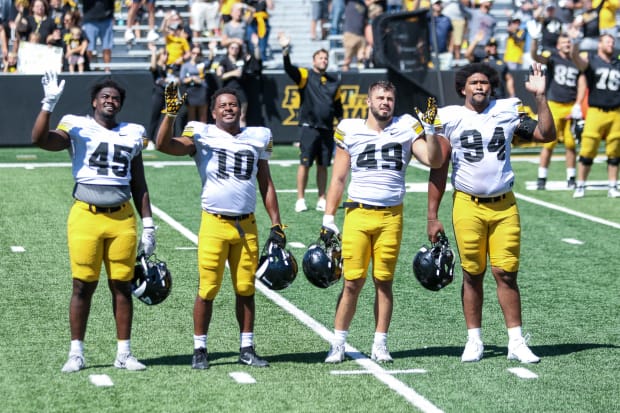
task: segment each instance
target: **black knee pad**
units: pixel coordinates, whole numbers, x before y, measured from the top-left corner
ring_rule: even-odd
[[[581,156],[579,156],[579,162],[583,164],[584,165],[589,166],[593,164],[593,158],[589,158]]]
[[[616,166],[620,165],[620,158],[616,157],[614,158],[608,158],[607,160],[607,164],[612,166]]]

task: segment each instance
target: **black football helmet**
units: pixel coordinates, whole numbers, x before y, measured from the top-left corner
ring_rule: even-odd
[[[455,256],[453,251],[450,247],[449,242],[445,234],[440,234],[438,242],[432,244],[430,249],[423,245],[416,254],[413,261],[413,271],[415,276],[422,286],[432,291],[438,291],[452,282],[454,277]]]
[[[256,277],[265,285],[272,290],[282,290],[290,286],[295,279],[298,271],[298,266],[295,257],[287,250],[279,246],[274,242],[267,242],[263,249],[259,262],[258,268],[256,272]]]
[[[158,260],[153,254],[149,257],[142,253],[137,256],[137,260],[134,271],[134,277],[131,283],[132,291],[133,295],[147,305],[155,305],[164,301],[170,293],[172,286],[172,278],[165,262]]]
[[[326,288],[336,283],[341,278],[342,272],[341,244],[339,238],[333,233],[326,243],[321,236],[315,243],[310,245],[303,258],[302,264],[303,272],[310,283],[319,288]]]

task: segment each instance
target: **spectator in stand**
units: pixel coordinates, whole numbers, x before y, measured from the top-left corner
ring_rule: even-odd
[[[140,30],[136,29],[134,34],[133,28],[136,22],[140,8],[145,4],[148,15],[148,24],[149,30],[147,36],[147,41],[152,42],[156,41],[160,37],[155,28],[155,0],[131,0],[131,5],[128,12],[127,21],[127,28],[124,35],[125,42],[129,44],[135,41],[136,37],[140,37]]]
[[[310,38],[312,41],[321,40],[325,39],[327,34],[326,24],[327,22],[329,12],[328,11],[328,0],[311,0],[311,11],[310,34]],[[319,31],[317,34],[317,26]]]
[[[508,67],[508,69],[514,71],[520,69],[523,64],[523,58],[525,47],[526,30],[521,27],[521,18],[515,17],[509,20],[507,28],[508,37],[507,37],[504,55],[504,61]]]
[[[480,5],[478,9],[466,7],[465,4],[468,4],[468,0],[462,0],[459,4],[461,10],[468,22],[468,42],[471,48],[472,43],[477,42],[477,47],[472,51],[476,59],[484,59],[486,55],[484,47],[494,35],[497,22],[495,17],[489,13],[493,3],[492,0],[481,0]],[[480,33],[483,36],[480,38]]]
[[[83,0],[83,6],[82,10],[83,16],[83,24],[82,28],[89,42],[87,51],[88,61],[93,63],[93,53],[96,49],[97,43],[97,39],[101,39],[102,48],[103,62],[108,65],[111,61],[113,42],[114,2],[114,0]],[[106,72],[110,71],[110,67],[104,67]]]
[[[484,37],[484,33],[481,31],[474,37],[473,41],[469,46],[465,55],[470,62],[482,62],[487,64],[493,68],[498,73],[500,82],[493,90],[493,96],[498,99],[513,97],[515,96],[514,79],[507,66],[498,54],[498,46],[496,38],[491,38],[483,48],[484,57],[475,56],[474,52],[478,47]]]
[[[232,18],[231,14],[233,6],[238,3],[241,3],[241,0],[220,0],[220,16],[221,26],[229,22]]]
[[[366,43],[362,68],[368,68],[373,66],[374,57],[374,39],[372,25],[373,20],[377,18],[383,14],[385,9],[385,1],[381,0],[365,0],[368,10],[368,19],[364,28],[364,36]]]
[[[559,0],[557,3],[556,17],[562,22],[564,31],[568,30],[568,27],[573,24],[574,19],[575,11],[579,11],[582,7],[583,4],[581,0]]]
[[[611,34],[615,39],[618,33],[616,16],[620,5],[620,0],[594,0],[593,5],[595,8],[601,5],[599,21],[599,29],[601,34]]]
[[[217,0],[192,0],[190,8],[190,26],[194,37],[211,36],[219,36],[221,31],[220,28],[220,2]]]
[[[461,60],[461,50],[465,32],[466,24],[465,16],[459,5],[460,0],[445,0],[443,3],[443,8],[442,13],[450,19],[452,26],[452,39],[451,50],[454,60]]]
[[[63,40],[65,51],[64,57],[67,61],[68,71],[73,74],[77,68],[77,72],[82,73],[85,71],[85,56],[88,45],[88,41],[83,34],[82,29],[78,26],[74,26],[69,29],[69,36],[65,37]]]
[[[81,13],[76,9],[74,10],[69,10],[64,14],[63,19],[62,39],[64,59],[63,60],[63,71],[69,71],[69,64],[67,57],[67,45],[71,40],[71,28],[76,27],[81,28]],[[83,30],[82,30],[81,39],[82,37],[81,43],[85,44],[83,56],[84,60],[84,71],[89,71],[90,69],[87,52],[88,48],[88,40],[85,35]]]
[[[0,63],[5,64],[8,58],[9,48],[9,41],[11,30],[10,24],[12,24],[12,14],[15,9],[13,5],[11,0],[0,0],[0,47],[1,59]]]
[[[268,42],[270,31],[269,15],[268,10],[273,10],[274,6],[273,0],[247,0],[246,3],[254,9],[254,11],[251,22],[248,26],[248,38],[251,38],[252,34],[257,34],[259,41],[258,45],[261,55],[261,59],[264,63],[268,58],[267,52],[268,48]],[[253,45],[250,45],[250,53],[253,53]]]
[[[54,42],[54,32],[56,29],[56,25],[53,20],[49,16],[49,5],[46,0],[34,0],[31,5],[30,14],[17,22],[16,27],[17,32],[22,40],[27,39],[31,40],[31,34],[36,33],[38,36],[38,43],[43,44],[50,44]]]
[[[246,127],[246,116],[248,103],[246,93],[243,84],[243,68],[245,61],[245,51],[241,42],[234,41],[228,44],[226,55],[222,57],[216,70],[216,75],[220,80],[223,87],[230,88],[235,90],[240,103],[241,117],[240,119],[242,127]]]
[[[579,50],[593,51],[598,49],[599,37],[601,33],[600,28],[600,23],[601,11],[606,1],[598,2],[598,6],[594,6],[593,0],[583,0],[583,11],[580,15],[576,16],[573,23],[573,27],[577,28],[581,31],[582,37],[581,41],[579,45]]]
[[[221,43],[222,47],[227,48],[231,42],[246,44],[248,19],[252,17],[253,11],[250,7],[242,3],[234,3],[230,14],[231,20],[223,25]]]
[[[544,7],[539,8],[538,16],[537,20],[540,22],[539,27],[532,28],[528,27],[528,33],[532,38],[532,40],[536,39],[540,35],[540,41],[536,42],[544,50],[551,50],[556,48],[558,40],[563,30],[563,24],[561,20],[555,16],[557,8],[552,2]],[[531,53],[536,53],[537,51],[530,48]]]
[[[358,64],[363,66],[365,62],[366,40],[364,34],[365,29],[368,19],[368,10],[367,6],[363,0],[346,0],[345,6],[343,30],[343,39],[344,55],[342,67],[342,71],[346,72],[350,70],[350,66],[354,58],[357,59]]]
[[[183,87],[181,89],[187,96],[186,104],[188,113],[187,121],[199,121],[205,123],[207,122],[207,113],[208,109],[207,98],[207,84],[206,75],[210,68],[215,51],[215,43],[211,42],[210,52],[210,57],[205,60],[200,45],[195,44],[191,50],[190,59],[182,65],[180,72],[180,82]]]
[[[450,68],[452,64],[452,55],[450,51],[452,50],[452,41],[453,27],[450,18],[446,16],[442,13],[443,8],[443,4],[442,0],[431,0],[431,9],[428,15],[429,27],[435,27],[435,36],[431,36],[433,32],[429,33],[430,37],[429,43],[433,52],[436,51],[439,62],[439,68],[442,70],[446,70]],[[431,20],[434,20],[434,24],[431,24]]]
[[[190,44],[186,38],[182,21],[171,17],[170,21],[166,24],[165,29],[166,29],[165,46],[168,53],[168,58],[167,65],[173,65],[174,71],[178,74],[183,63],[190,58]]]
[[[246,59],[244,63],[242,80],[247,99],[247,111],[245,115],[245,121],[247,126],[265,126],[262,110],[263,105],[262,100],[262,74],[263,66],[261,58],[260,50],[258,46],[258,36],[254,34],[249,41],[254,45],[253,54],[249,53],[246,55]]]

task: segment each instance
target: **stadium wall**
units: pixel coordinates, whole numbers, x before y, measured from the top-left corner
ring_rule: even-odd
[[[415,106],[425,109],[428,92],[435,94],[440,104],[463,104],[454,89],[454,71],[424,72],[423,90],[405,77],[391,71],[375,70],[361,73],[341,73],[345,117],[366,118],[366,100],[368,86],[376,80],[390,79],[397,87],[397,102],[396,113],[412,112]],[[40,102],[43,96],[40,75],[1,74],[0,79],[1,100],[0,107],[0,146],[24,146],[31,145],[30,135],[33,123],[40,109]],[[296,87],[284,72],[272,71],[263,75],[262,81],[255,85],[261,92],[262,102],[250,104],[247,124],[263,124],[272,130],[275,143],[291,143],[296,141],[298,136],[297,121],[299,98]],[[147,126],[151,103],[152,79],[149,72],[130,71],[126,72],[113,72],[111,77],[127,89],[127,98],[118,120],[140,123]],[[99,73],[63,74],[59,77],[66,80],[65,90],[51,118],[51,126],[55,126],[64,114],[90,114],[90,87],[104,77]],[[524,90],[523,83],[516,81],[517,95],[522,97],[526,105],[534,104],[531,95]],[[523,79],[524,73],[514,73],[515,79]]]

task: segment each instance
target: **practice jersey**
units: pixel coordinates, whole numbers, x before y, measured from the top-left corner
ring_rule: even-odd
[[[552,101],[562,103],[575,102],[577,93],[577,83],[579,75],[579,70],[575,65],[570,58],[564,58],[555,50],[551,51],[543,51],[541,55],[547,59],[547,69],[549,73],[549,77],[550,81],[548,85],[547,98]]]
[[[72,172],[76,183],[82,184],[129,186],[131,179],[131,160],[140,154],[145,144],[145,130],[142,125],[131,123],[120,123],[113,129],[108,129],[96,122],[94,118],[87,116],[65,115],[61,119],[57,129],[64,131],[70,136],[71,144],[69,150],[72,161]]]
[[[517,98],[492,100],[487,108],[482,112],[478,113],[463,106],[452,105],[439,109],[438,116],[443,125],[443,135],[449,139],[452,147],[452,172],[451,181],[454,188],[468,194],[483,197],[495,196],[503,194],[511,190],[514,182],[514,174],[510,161],[511,144],[513,133],[520,121],[519,117],[523,110],[521,101]]]
[[[242,215],[254,212],[256,204],[256,179],[259,159],[269,160],[272,152],[272,137],[269,129],[262,127],[246,127],[239,134],[234,136],[214,125],[193,121],[188,123],[182,135],[193,139],[196,147],[194,159],[202,181],[201,208],[207,212],[232,216]]]
[[[367,127],[364,119],[344,119],[338,124],[334,138],[337,145],[349,153],[351,160],[351,177],[348,189],[348,196],[352,201],[374,205],[385,206],[394,206],[402,204],[405,193],[405,172],[412,155],[412,143],[421,136],[423,130],[419,122],[410,115],[407,114],[393,118],[392,122],[379,133]]]
[[[600,58],[596,52],[592,52],[588,56],[589,65],[585,72],[589,91],[588,98],[588,102],[589,106],[605,109],[610,109],[620,107],[620,56],[614,56],[609,63]]]

